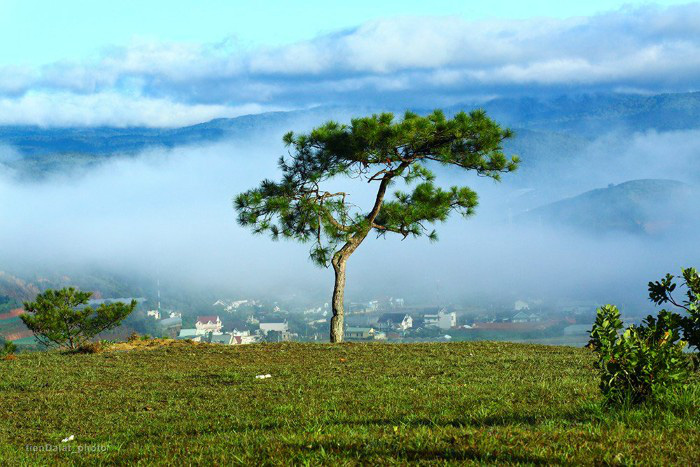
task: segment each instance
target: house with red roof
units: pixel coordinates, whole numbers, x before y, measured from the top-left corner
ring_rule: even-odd
[[[221,334],[222,332],[223,325],[219,317],[220,316],[213,315],[209,316],[198,316],[197,322],[195,323],[196,335],[204,335],[208,333],[217,334]]]

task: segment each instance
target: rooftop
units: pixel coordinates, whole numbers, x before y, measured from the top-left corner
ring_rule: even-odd
[[[407,315],[406,313],[386,313],[382,315],[381,315],[379,319],[380,322],[385,322],[400,323],[404,320]]]
[[[214,334],[210,336],[210,343],[216,343],[227,344],[231,343],[232,337],[230,334]]]
[[[219,320],[219,316],[215,315],[210,315],[212,316],[198,316],[197,321],[199,323],[205,324],[210,323],[217,323]]]

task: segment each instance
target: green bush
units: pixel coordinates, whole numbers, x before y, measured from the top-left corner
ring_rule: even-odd
[[[678,316],[666,311],[661,311],[657,317],[648,316],[640,326],[630,326],[622,332],[623,326],[618,309],[612,305],[606,305],[598,310],[596,320],[591,333],[591,344],[598,357],[597,365],[600,376],[600,388],[607,402],[614,405],[630,404],[635,405],[660,396],[664,393],[685,384],[690,376],[690,360],[683,350],[686,343],[680,339],[680,325]]]
[[[2,345],[1,347],[0,345],[0,357],[5,357],[11,355],[15,353],[17,349],[16,345],[11,341],[4,341]]]
[[[673,313],[675,321],[677,320],[683,332],[683,339],[687,341],[689,346],[693,347],[697,350],[700,350],[700,276],[695,268],[686,268],[682,270],[683,285],[686,289],[685,295],[686,299],[680,302],[674,298],[673,293],[678,286],[674,281],[675,277],[668,273],[661,281],[649,282],[649,297],[651,301],[658,305],[669,303],[685,314],[682,315]]]

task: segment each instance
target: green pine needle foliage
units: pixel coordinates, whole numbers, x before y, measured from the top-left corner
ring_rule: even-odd
[[[279,164],[282,174],[281,181],[264,180],[258,187],[237,195],[234,202],[239,224],[250,227],[257,234],[268,233],[273,239],[284,238],[311,243],[310,258],[320,265],[328,266],[339,247],[352,239],[361,241],[371,230],[380,236],[396,234],[404,238],[426,236],[433,240],[437,239],[436,232],[429,226],[446,220],[453,211],[466,217],[472,215],[478,203],[477,194],[467,187],[454,186],[446,189],[437,186],[434,173],[428,169],[427,164],[441,164],[500,181],[501,174],[516,170],[519,161],[517,157],[506,157],[501,144],[514,133],[502,128],[482,111],[462,112],[448,118],[439,109],[426,117],[407,111],[401,120],[389,112],[355,119],[348,125],[330,121],[306,134],[287,133],[282,140],[289,149],[289,156],[280,158]],[[349,193],[342,191],[326,191],[323,184],[339,177],[361,179],[378,185],[375,205],[363,209],[349,202]],[[385,198],[385,188],[397,181],[403,181],[411,191],[395,191],[390,199]]]
[[[129,304],[119,303],[103,304],[96,308],[87,306],[92,293],[78,290],[72,287],[59,290],[47,290],[36,297],[35,302],[24,302],[24,309],[28,312],[20,316],[27,327],[34,332],[37,340],[47,347],[55,346],[68,348],[74,350],[85,344],[99,333],[117,327],[135,308],[138,303],[134,300]]]

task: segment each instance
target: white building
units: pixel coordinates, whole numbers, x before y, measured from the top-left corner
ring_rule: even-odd
[[[288,324],[285,322],[270,322],[266,323],[259,323],[260,331],[266,336],[268,332],[273,331],[285,333],[288,332]]]
[[[223,327],[223,325],[219,317],[220,316],[199,316],[195,325],[196,330],[198,335],[204,335],[210,332],[214,334],[220,334]]]
[[[450,329],[456,327],[457,323],[456,312],[447,312],[446,309],[441,309],[435,314],[424,314],[424,325],[427,327],[437,327],[441,329]]]
[[[147,312],[147,316],[152,317],[156,320],[160,320],[161,319],[161,315],[159,310],[157,309],[153,309],[155,310],[148,310]]]
[[[532,313],[528,313],[525,311],[521,311],[512,317],[511,321],[514,323],[537,322],[541,321],[541,317],[539,315]]]
[[[413,326],[413,320],[411,316],[407,314],[401,313],[385,313],[379,318],[378,322],[379,328],[386,330],[390,330],[405,331]]]
[[[323,316],[326,316],[329,308],[329,304],[325,302],[322,306],[309,308],[303,311],[304,315],[313,314],[323,314]]]
[[[255,343],[260,341],[260,336],[252,334],[248,330],[240,331],[234,330],[232,334],[234,339],[233,343],[234,345],[239,344],[248,344]]]
[[[254,300],[237,300],[233,301],[217,300],[212,306],[219,306],[223,307],[225,311],[231,313],[238,309],[241,306],[249,304],[254,306],[255,302]]]
[[[328,319],[326,319],[322,318],[322,319],[308,321],[308,324],[311,325],[323,324],[328,323]]]

